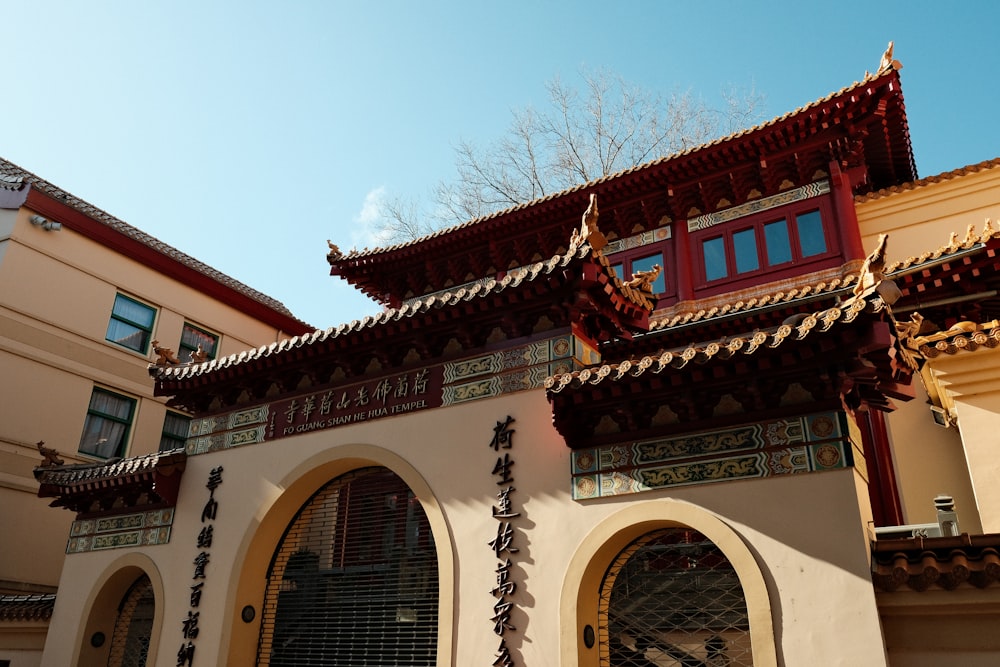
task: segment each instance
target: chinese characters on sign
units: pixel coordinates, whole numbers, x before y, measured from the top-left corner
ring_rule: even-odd
[[[512,556],[516,556],[518,549],[515,545],[516,534],[512,521],[520,516],[513,504],[511,496],[515,490],[511,471],[514,461],[509,452],[512,448],[515,430],[510,427],[515,420],[508,415],[505,421],[496,423],[490,446],[498,455],[492,473],[500,490],[496,493],[497,503],[492,509],[492,516],[496,521],[496,537],[488,543],[497,560],[495,587],[490,591],[496,600],[491,620],[495,634],[501,638],[492,663],[493,667],[513,667],[514,663],[507,641],[508,633],[516,631],[511,621],[511,615],[514,605],[512,598],[517,589],[512,577]]]
[[[272,416],[267,435],[268,440],[344,425],[362,422],[439,406],[441,402],[442,375],[440,369],[429,369],[425,368],[344,388],[324,390],[314,394],[278,402],[272,405]]]
[[[221,485],[223,468],[219,466],[210,471],[206,486],[209,490],[209,498],[202,510],[201,519],[202,527],[198,535],[196,547],[200,550],[193,562],[194,570],[190,592],[190,606],[186,618],[182,619],[182,642],[177,654],[177,667],[192,667],[195,650],[195,644],[199,631],[200,602],[208,565],[210,561],[210,552],[213,536],[213,523],[217,516],[218,502],[214,497],[215,489]]]

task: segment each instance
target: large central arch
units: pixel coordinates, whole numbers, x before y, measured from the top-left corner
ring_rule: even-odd
[[[332,447],[304,460],[275,484],[275,494],[271,501],[262,505],[239,547],[230,582],[220,661],[230,665],[255,665],[261,626],[261,603],[265,599],[268,573],[273,557],[287,530],[299,512],[318,491],[333,480],[362,469],[377,467],[386,469],[399,478],[412,493],[426,517],[433,539],[438,575],[437,666],[451,665],[454,652],[455,562],[451,532],[440,506],[427,483],[412,465],[395,453],[373,445],[355,444]],[[242,611],[248,606],[254,611],[251,622],[242,621]]]

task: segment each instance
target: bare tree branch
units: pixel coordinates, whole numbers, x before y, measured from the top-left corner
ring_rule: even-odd
[[[582,90],[567,85],[557,77],[547,84],[550,108],[540,112],[530,108],[514,112],[511,124],[502,139],[481,145],[461,140],[455,147],[456,180],[440,184],[434,189],[435,209],[425,214],[413,202],[387,198],[382,213],[384,234],[395,242],[413,239],[447,225],[461,223],[705,143],[713,138],[732,133],[757,121],[763,98],[751,85],[747,90],[730,87],[722,92],[723,108],[715,109],[688,90],[666,96],[626,82],[621,76],[605,70],[584,71]]]

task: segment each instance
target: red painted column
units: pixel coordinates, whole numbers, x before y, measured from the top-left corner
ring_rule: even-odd
[[[672,231],[673,241],[675,274],[676,278],[676,289],[678,301],[694,300],[694,283],[692,253],[694,249],[689,246],[690,239],[686,220],[674,222]]]
[[[855,413],[854,417],[861,432],[869,477],[868,489],[872,507],[875,527],[903,525],[904,521],[885,422],[884,412],[874,410],[869,410],[863,413]]]
[[[837,161],[831,161],[829,165],[830,169],[831,193],[832,206],[835,218],[834,222],[843,255],[847,260],[856,259],[864,259],[867,255],[862,242],[853,199],[853,190],[850,175],[842,171]]]

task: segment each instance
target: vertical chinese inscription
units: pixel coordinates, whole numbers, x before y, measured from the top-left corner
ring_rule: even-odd
[[[493,667],[511,667],[515,664],[507,641],[509,634],[516,631],[511,621],[512,612],[515,607],[513,599],[517,586],[512,577],[512,568],[518,551],[514,521],[520,514],[513,503],[512,495],[515,491],[512,469],[514,462],[511,453],[515,431],[511,426],[515,420],[508,415],[505,421],[496,422],[490,447],[498,456],[491,472],[499,489],[496,494],[497,503],[492,507],[492,516],[496,523],[496,537],[488,543],[497,561],[495,572],[495,585],[490,591],[495,599],[491,620],[494,632],[500,639],[492,663]]]
[[[219,466],[210,471],[206,485],[209,492],[209,497],[202,510],[201,519],[202,526],[197,537],[196,547],[199,551],[193,561],[193,582],[190,587],[189,609],[186,616],[181,622],[183,639],[177,654],[177,667],[192,667],[196,646],[195,642],[199,633],[200,602],[206,577],[206,573],[210,560],[210,551],[213,539],[213,525],[217,515],[219,505],[214,496],[215,490],[221,485],[223,468]]]

